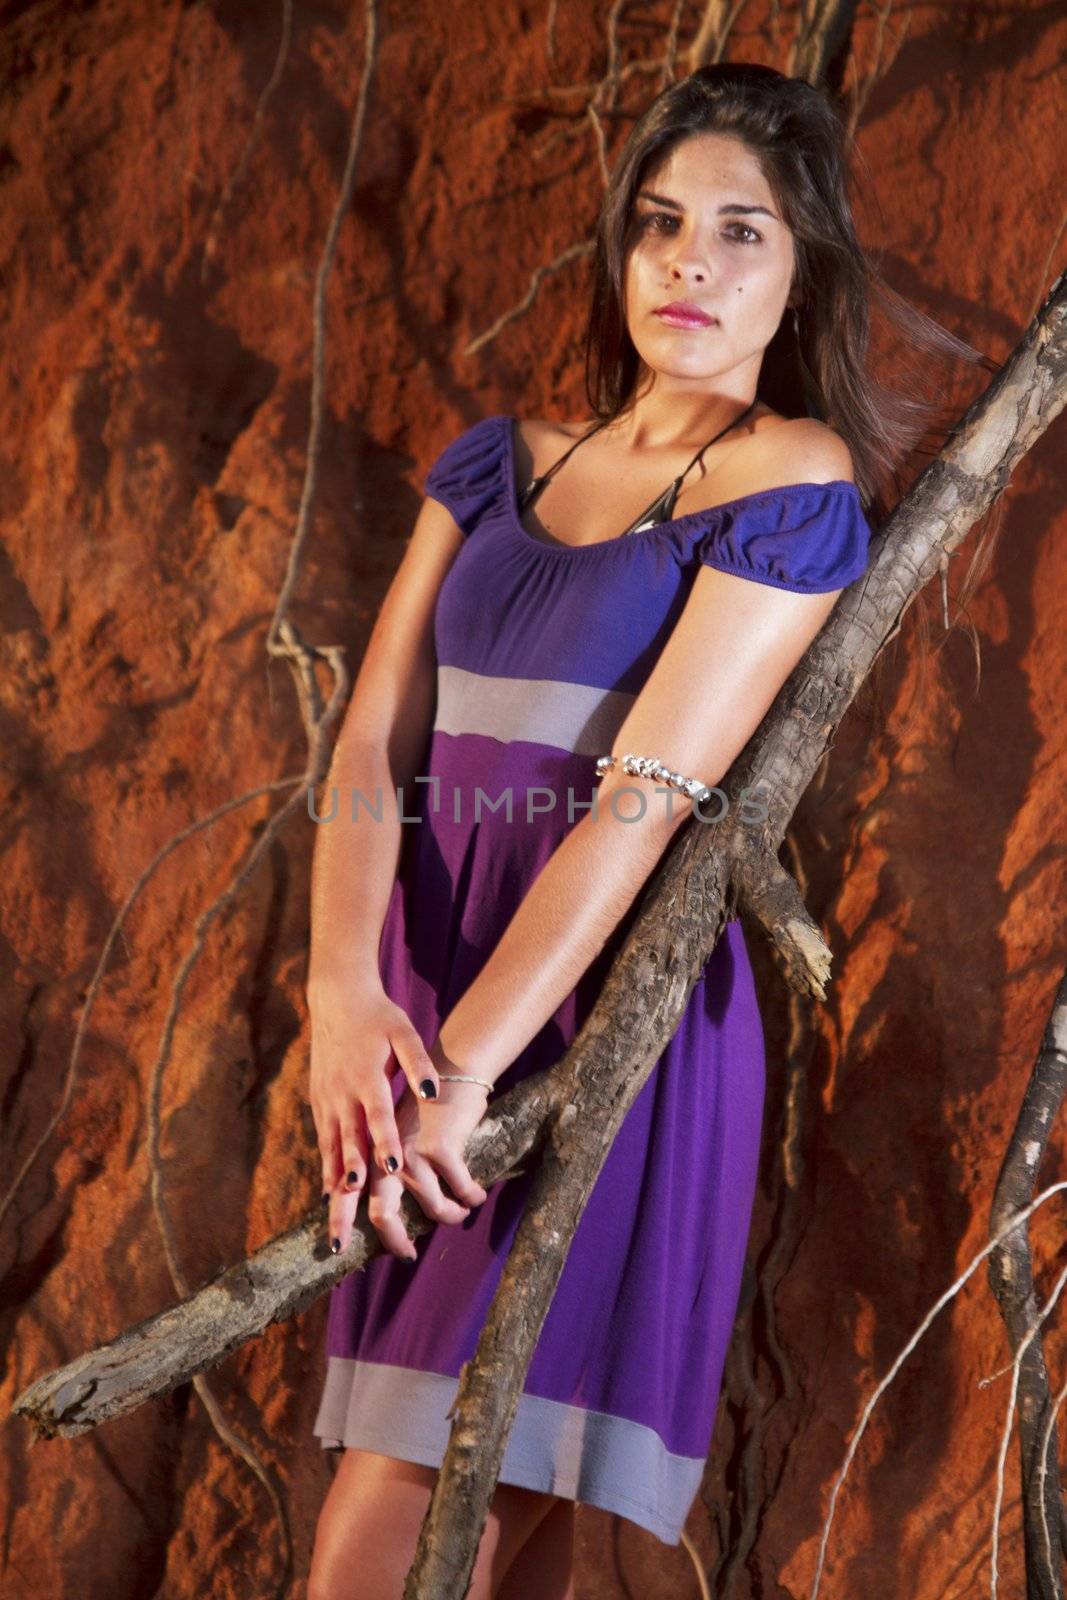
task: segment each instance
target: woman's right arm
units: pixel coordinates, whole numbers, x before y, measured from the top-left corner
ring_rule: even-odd
[[[389,1157],[402,1158],[387,1067],[393,1051],[415,1095],[426,1077],[438,1088],[438,1076],[410,1019],[384,992],[378,965],[379,942],[400,857],[401,829],[395,789],[409,789],[426,748],[434,710],[436,682],[433,617],[440,586],[465,537],[447,508],[427,497],[372,630],[335,747],[321,809],[328,816],[333,809],[331,786],[337,785],[336,815],[317,825],[311,876],[311,939],[306,989],[311,1025],[310,1097],[322,1160],[324,1193],[345,1188],[349,1171],[362,1183],[368,1158],[368,1136],[383,1172]],[[353,822],[351,796],[355,788],[374,806],[381,788],[384,819],[379,823],[362,804]]]

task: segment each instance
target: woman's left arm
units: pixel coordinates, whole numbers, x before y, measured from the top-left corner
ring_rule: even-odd
[[[548,1021],[603,948],[640,891],[677,828],[691,815],[690,803],[682,792],[658,793],[650,780],[631,777],[616,766],[600,780],[596,815],[588,811],[560,843],[530,887],[490,958],[441,1026],[430,1053],[439,1070],[469,1073],[495,1081]],[[679,619],[612,745],[615,752],[657,756],[673,769],[713,787],[720,781],[761,722],[779,690],[827,620],[841,589],[811,594],[787,591],[705,566],[700,569]],[[611,797],[628,784],[647,794],[643,817],[636,796]]]

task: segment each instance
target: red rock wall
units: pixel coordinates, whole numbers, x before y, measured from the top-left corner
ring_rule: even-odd
[[[129,912],[94,997],[63,1121],[33,1155],[63,1099],[79,1023],[108,932],[134,883],[165,844],[232,798],[301,772],[306,750],[290,678],[263,647],[291,547],[307,462],[314,292],[368,54],[362,6],[297,7],[275,87],[280,6],[12,3],[1,16],[0,251],[4,344],[0,381],[3,1077],[3,1593],[10,1596],[273,1593],[284,1543],[265,1489],[219,1438],[189,1386],[81,1438],[37,1444],[9,1406],[28,1382],[175,1298],[149,1188],[151,1086],[159,1077],[163,1192],[181,1275],[193,1286],[302,1216],[320,1191],[305,1077],[304,981],[310,836],[300,807],[205,941],[164,1063],[162,1033],[198,918],[226,887],[289,790],[249,800],[169,853]],[[794,827],[790,857],[837,957],[827,1005],[792,1004],[763,951],[770,1085],[762,1187],[751,1240],[758,1290],[735,1350],[693,1540],[731,1600],[807,1596],[829,1493],[866,1398],[926,1311],[985,1240],[992,1188],[1062,968],[1064,601],[1062,432],[1037,446],[1010,486],[995,564],[967,608],[982,651],[980,684],[966,633],[952,634],[918,695],[913,609],[875,695],[865,690]],[[532,305],[472,355],[466,347],[524,297],[532,272],[590,231],[601,186],[586,102],[606,63],[607,6],[552,7],[379,7],[366,126],[326,296],[325,405],[317,492],[293,614],[308,642],[345,645],[354,667],[417,510],[422,471],[447,438],[485,412],[579,416],[587,257],[546,277]],[[868,231],[895,286],[1000,360],[1066,256],[1060,232],[1063,8],[1034,4],[894,6],[881,43],[867,10],[856,24],[847,83],[881,63],[862,108],[859,137],[880,211]],[[994,1473],[1007,1389],[1007,1343],[982,1270],[934,1326],[875,1413],[839,1499],[822,1592],[828,1600],[937,1600],[987,1593]],[[329,1469],[309,1431],[318,1396],[324,1302],[209,1373],[216,1404],[281,1487],[300,1594]],[[690,1561],[624,1521],[580,1510],[580,1596],[697,1595]],[[794,8],[742,7],[727,54],[786,65]],[[622,64],[657,58],[670,21],[667,5],[624,10],[618,36]],[[1013,1442],[1001,1535],[1001,1594],[1021,1594],[1019,1487]],[[630,73],[604,121],[610,151],[660,79]],[[1049,1288],[1058,1247],[1055,1217],[1035,1224],[1041,1289]],[[1046,1343],[1057,1382],[1067,1357],[1056,1313]],[[1038,1183],[1064,1172],[1059,1130]],[[683,46],[699,22],[695,5],[682,14]]]

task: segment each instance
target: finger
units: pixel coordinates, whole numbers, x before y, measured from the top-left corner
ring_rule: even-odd
[[[368,1164],[368,1138],[362,1105],[357,1101],[350,1101],[346,1108],[346,1115],[340,1124],[340,1144],[343,1162],[343,1184],[346,1191],[359,1193],[365,1184]]]
[[[428,1155],[409,1149],[406,1166],[402,1175],[404,1185],[413,1192],[423,1211],[433,1219],[448,1224],[461,1223],[469,1214],[471,1208],[452,1199],[443,1192],[437,1173]]]
[[[388,1080],[382,1075],[375,1076],[362,1095],[362,1108],[368,1131],[372,1159],[368,1160],[368,1174],[376,1168],[383,1175],[400,1170],[403,1164],[403,1151],[395,1116],[395,1106]]]
[[[404,1193],[404,1186],[399,1177],[383,1175],[371,1167],[370,1172],[368,1198],[368,1216],[379,1235],[385,1249],[402,1259],[413,1261],[417,1260],[417,1252],[401,1215],[400,1206]]]
[[[361,1196],[359,1193],[342,1192],[332,1193],[330,1201],[328,1227],[331,1251],[335,1253],[343,1253],[348,1247],[351,1240],[354,1220]]]
[[[327,1114],[324,1119],[319,1144],[323,1192],[328,1194],[338,1187],[341,1179],[343,1158],[341,1146],[339,1121],[335,1116]]]
[[[454,1195],[469,1207],[482,1204],[489,1197],[486,1189],[474,1179],[462,1157],[452,1147],[436,1150],[432,1148],[425,1153],[438,1172],[445,1180]]]
[[[399,1064],[414,1095],[419,1099],[434,1100],[439,1099],[440,1089],[439,1074],[416,1028],[409,1021],[406,1027],[402,1025],[390,1031],[390,1041]]]

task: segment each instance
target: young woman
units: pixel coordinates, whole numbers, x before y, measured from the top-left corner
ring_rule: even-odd
[[[330,773],[339,807],[315,844],[308,994],[312,1020],[310,1085],[333,1248],[346,1249],[362,1194],[385,1252],[331,1292],[325,1382],[314,1432],[343,1455],[318,1521],[309,1600],[385,1600],[400,1595],[445,1446],[460,1366],[471,1357],[528,1192],[529,1172],[486,1191],[470,1176],[462,1152],[490,1097],[559,1059],[588,1015],[653,867],[692,808],[686,795],[622,769],[624,753],[660,758],[674,774],[714,786],[730,767],[846,588],[866,570],[870,507],[900,445],[899,425],[866,369],[869,297],[879,283],[853,232],[842,127],[818,91],[763,67],[708,66],[661,93],[634,127],[613,175],[600,220],[585,377],[594,418],[565,425],[492,414],[462,431],[432,463],[423,507],[367,648]],[[472,1600],[567,1600],[575,1501],[603,1506],[675,1545],[702,1478],[741,1281],[759,1155],[764,1091],[764,1037],[741,925],[731,921],[693,991],[680,1027],[627,1115],[582,1217],[525,1383],[469,1591]],[[412,1243],[398,1212],[406,1188],[437,1225]],[[385,820],[350,811],[353,789],[372,802],[381,789]],[[397,786],[414,821],[402,834]],[[598,781],[600,755],[619,758]]]

